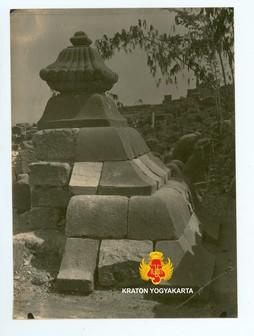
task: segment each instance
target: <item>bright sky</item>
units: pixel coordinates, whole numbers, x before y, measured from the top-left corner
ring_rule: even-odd
[[[40,70],[55,61],[61,50],[70,45],[69,38],[77,31],[84,30],[94,42],[105,34],[110,35],[124,28],[128,29],[130,25],[137,24],[138,19],[145,19],[161,32],[172,32],[172,26],[174,22],[173,14],[165,10],[155,9],[150,10],[144,9],[136,10],[89,10],[85,9],[77,10],[40,10],[21,10],[14,12],[11,16],[12,62],[12,115],[13,123],[22,122],[36,122],[40,117],[50,96],[50,92],[46,83],[40,79],[39,74]],[[119,100],[126,105],[134,105],[140,98],[145,103],[155,104],[161,102],[165,94],[172,94],[175,98],[186,95],[188,73],[179,73],[177,86],[163,84],[158,88],[148,69],[144,52],[138,49],[131,54],[126,55],[123,51],[118,53],[105,63],[119,75],[119,82],[110,90],[119,96]],[[191,85],[195,82],[193,78]]]

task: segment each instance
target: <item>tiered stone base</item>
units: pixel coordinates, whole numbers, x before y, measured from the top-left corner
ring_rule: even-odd
[[[194,287],[198,288],[204,285],[212,276],[214,265],[214,258],[200,246],[201,236],[198,220],[194,214],[190,200],[188,187],[184,183],[171,179],[169,169],[151,153],[138,132],[128,127],[97,127],[93,128],[69,129],[51,129],[40,131],[35,135],[33,141],[38,162],[31,164],[32,201],[31,218],[35,226],[49,228],[59,225],[66,216],[66,246],[56,283],[58,290],[87,293],[92,291],[95,285],[105,288],[127,286],[143,286],[144,282],[140,277],[138,269],[140,261],[148,256],[151,251],[158,250],[171,259],[175,269],[173,278],[166,285]]]

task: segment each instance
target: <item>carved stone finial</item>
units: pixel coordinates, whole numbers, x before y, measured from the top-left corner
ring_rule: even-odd
[[[105,65],[104,61],[97,51],[97,49],[90,46],[92,42],[84,32],[80,31],[74,34],[70,39],[73,46],[66,48],[60,52],[55,62],[42,69],[40,72],[40,76],[42,80],[46,81],[51,89],[61,92],[71,92],[76,93],[87,92],[100,93],[111,89],[118,79],[118,75]]]
[[[92,40],[87,36],[87,34],[82,31],[79,31],[75,33],[73,37],[70,38],[70,40],[72,44],[74,47],[79,46],[87,46],[87,47],[91,45],[92,44]]]

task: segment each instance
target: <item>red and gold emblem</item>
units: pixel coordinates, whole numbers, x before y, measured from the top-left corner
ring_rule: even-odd
[[[142,260],[139,267],[139,272],[141,277],[144,281],[148,281],[151,280],[151,281],[154,285],[158,285],[163,280],[170,280],[172,277],[174,268],[172,263],[169,258],[168,258],[166,262],[164,262],[163,258],[163,254],[162,252],[154,251],[149,254],[149,261],[147,264],[143,258]]]

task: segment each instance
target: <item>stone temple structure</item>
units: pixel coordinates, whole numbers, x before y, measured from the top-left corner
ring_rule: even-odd
[[[193,210],[187,185],[171,177],[170,170],[156,157],[152,154],[140,134],[134,129],[129,127],[112,100],[105,93],[118,81],[118,76],[105,65],[97,50],[90,46],[92,42],[84,32],[77,32],[70,40],[72,45],[60,52],[56,61],[40,71],[40,76],[52,90],[59,92],[49,99],[42,117],[38,123],[39,131],[34,135],[33,140],[37,161],[30,165],[30,177],[32,188],[32,200],[31,219],[33,226],[42,229],[51,229],[65,224],[66,245],[56,282],[57,290],[84,293],[89,293],[95,288],[142,286],[146,285],[139,275],[139,262],[153,250],[162,251],[165,257],[170,257],[174,267],[174,276],[163,286],[175,286],[199,288],[209,281],[213,273],[215,259],[201,246],[201,237],[200,224]]]

